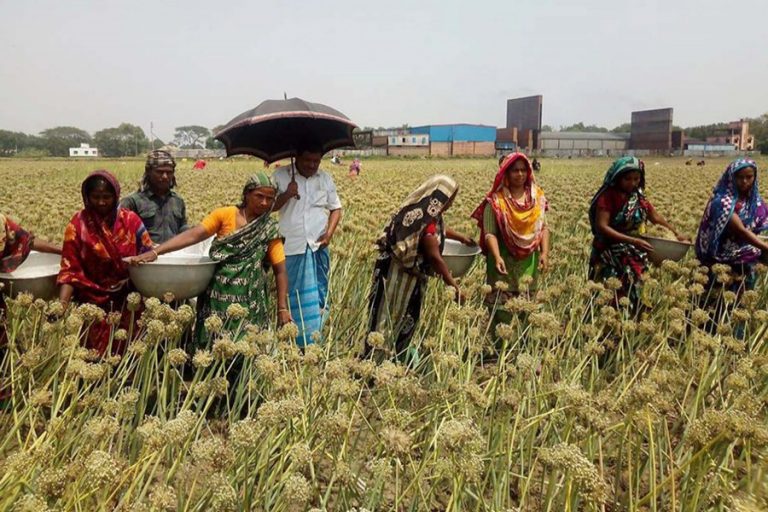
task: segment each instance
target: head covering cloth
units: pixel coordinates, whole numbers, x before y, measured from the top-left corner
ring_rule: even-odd
[[[759,249],[745,242],[740,243],[725,236],[728,223],[740,204],[737,214],[746,228],[756,233],[763,231],[768,227],[768,210],[758,190],[758,167],[754,159],[742,158],[731,162],[724,171],[714,188],[701,220],[695,246],[697,257],[703,262],[720,261],[726,263],[735,263],[755,261],[760,255]],[[738,172],[748,168],[755,169],[755,178],[751,189],[744,197],[740,197],[735,181],[735,176]]]
[[[548,205],[542,189],[538,185],[534,177],[531,163],[523,153],[516,152],[510,154],[502,161],[491,188],[471,216],[477,221],[481,231],[480,244],[482,250],[486,253],[485,232],[483,217],[486,205],[491,206],[504,245],[515,259],[523,259],[539,248],[545,224],[545,215]],[[526,169],[526,178],[524,186],[525,195],[522,201],[514,199],[505,184],[505,176],[517,161],[525,162]]]
[[[453,179],[445,175],[434,175],[424,182],[416,189],[408,195],[385,228],[377,242],[380,250],[390,253],[405,269],[414,269],[420,261],[418,250],[420,240],[425,228],[435,222],[442,233],[442,213],[446,204],[457,194],[459,186]]]

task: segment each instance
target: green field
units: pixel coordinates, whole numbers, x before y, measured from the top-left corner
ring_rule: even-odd
[[[0,361],[3,382],[13,381],[13,397],[0,417],[0,510],[212,510],[554,510],[767,510],[768,380],[768,289],[763,266],[757,288],[730,306],[716,336],[705,333],[700,269],[690,253],[685,261],[650,270],[643,295],[644,313],[639,319],[613,307],[613,292],[586,279],[591,236],[587,214],[589,202],[610,163],[608,159],[544,160],[538,178],[550,202],[551,266],[537,290],[505,305],[516,317],[497,332],[503,341],[502,358],[489,364],[482,359],[494,342],[481,296],[485,263],[481,260],[459,286],[471,300],[461,308],[449,299],[441,282],[431,282],[415,344],[422,358],[415,368],[355,359],[366,334],[366,303],[375,253],[373,243],[405,195],[427,177],[440,172],[454,177],[462,188],[446,218],[447,225],[476,237],[479,230],[468,216],[490,186],[497,168],[495,159],[400,160],[371,158],[356,181],[326,160],[323,167],[333,173],[344,205],[343,223],[332,242],[331,309],[323,344],[301,353],[280,333],[263,326],[250,330],[240,346],[226,335],[213,341],[211,354],[197,354],[195,375],[182,378],[178,362],[196,355],[180,353],[181,333],[188,324],[188,312],[151,302],[133,347],[122,359],[96,360],[77,342],[94,311],[81,307],[56,315],[56,305],[24,298],[8,303],[9,344]],[[126,194],[136,190],[144,161],[0,160],[0,211],[41,236],[60,243],[67,220],[81,207],[80,184],[89,171],[103,167],[116,173]],[[659,212],[693,239],[710,191],[728,162],[708,159],[706,167],[685,166],[685,159],[648,157],[646,194]],[[215,207],[237,203],[247,175],[263,168],[260,160],[212,160],[204,171],[191,171],[192,161],[179,162],[178,188],[193,224]],[[241,365],[240,377],[228,384],[223,375],[231,364]],[[744,340],[733,336],[737,320],[745,326]]]

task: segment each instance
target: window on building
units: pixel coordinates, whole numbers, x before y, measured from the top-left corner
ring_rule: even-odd
[[[426,137],[422,137],[421,140],[421,144],[426,144]]]
[[[406,143],[406,138],[404,137],[402,137],[402,143]]]
[[[77,155],[78,153],[77,149],[76,151],[75,149],[73,152],[73,155]]]
[[[414,137],[411,138],[411,143],[414,144],[416,143],[416,138]]]

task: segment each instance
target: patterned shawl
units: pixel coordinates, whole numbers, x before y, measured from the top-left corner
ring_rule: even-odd
[[[626,156],[615,160],[606,174],[602,185],[593,198],[590,205],[589,214],[591,229],[597,242],[603,239],[596,226],[597,202],[601,195],[609,189],[616,186],[621,176],[628,172],[639,172],[641,176],[639,188],[628,195],[626,203],[617,216],[610,220],[610,226],[624,233],[632,231],[642,226],[646,221],[648,210],[648,204],[644,196],[645,178],[645,172],[644,163],[635,157],[631,156]]]
[[[116,292],[127,293],[125,286],[129,279],[127,267],[122,258],[137,255],[152,249],[152,242],[140,218],[133,212],[119,206],[120,187],[115,177],[107,171],[101,170],[92,173],[83,181],[82,192],[85,208],[75,214],[65,229],[61,266],[57,284],[71,284],[76,288],[77,300],[103,306],[116,298]],[[115,194],[116,210],[106,218],[100,216],[90,207],[86,191],[86,182],[96,178],[104,178],[111,186]]]
[[[200,301],[198,318],[205,319],[211,312],[224,316],[228,305],[239,304],[249,309],[248,321],[255,325],[263,324],[267,320],[268,310],[268,280],[264,262],[270,242],[280,237],[277,223],[268,211],[228,236],[216,240],[211,244],[210,257],[219,262],[213,279]],[[247,193],[256,188],[272,188],[278,191],[271,179],[262,171],[247,180],[243,190],[243,202]]]
[[[424,182],[407,197],[384,230],[377,242],[379,249],[392,255],[405,269],[414,269],[421,264],[421,260],[418,249],[421,236],[424,230],[429,224],[436,223],[442,236],[442,211],[445,205],[458,191],[458,184],[450,177],[443,175],[436,175]]]
[[[538,186],[533,175],[531,163],[523,153],[516,152],[511,154],[502,162],[496,176],[492,187],[480,204],[471,215],[478,223],[481,231],[480,244],[482,251],[486,250],[483,216],[487,203],[491,206],[504,244],[512,256],[516,259],[524,259],[532,253],[539,247],[545,222],[545,213],[548,209],[548,205],[542,189]],[[522,202],[514,199],[504,184],[504,179],[507,172],[517,160],[522,160],[526,165],[527,173],[525,185],[525,196]]]
[[[697,257],[703,262],[745,263],[757,260],[760,255],[760,250],[744,241],[725,236],[727,225],[736,208],[739,197],[734,178],[736,173],[745,168],[755,168],[755,178],[752,189],[742,203],[738,215],[746,228],[756,233],[768,228],[768,210],[758,190],[758,168],[756,162],[744,157],[730,163],[713,189],[713,193],[707,204],[701,221],[695,246]]]
[[[32,246],[33,236],[5,216],[0,213],[0,273],[6,273],[13,272],[28,256]]]

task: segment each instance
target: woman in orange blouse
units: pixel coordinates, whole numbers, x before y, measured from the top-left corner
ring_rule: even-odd
[[[275,276],[277,292],[278,323],[282,325],[292,321],[287,304],[287,278],[283,245],[279,235],[276,221],[270,215],[278,191],[266,173],[260,172],[249,179],[244,186],[241,203],[236,206],[218,208],[205,217],[200,224],[161,244],[148,253],[129,259],[131,265],[154,261],[158,255],[178,250],[202,241],[213,235],[217,237],[211,246],[210,257],[219,262],[214,277],[205,293],[198,299],[198,332],[201,333],[202,321],[213,313],[225,320],[227,308],[233,304],[239,304],[247,309],[248,314],[245,320],[255,325],[266,325],[269,312],[268,283],[266,268],[270,265]],[[197,340],[203,340],[205,336],[200,335]]]

